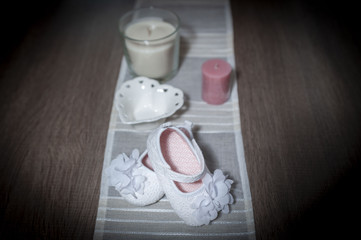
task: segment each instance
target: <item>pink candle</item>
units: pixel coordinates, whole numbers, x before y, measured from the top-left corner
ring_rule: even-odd
[[[202,68],[202,96],[203,100],[207,102],[208,104],[212,104],[216,105],[223,104],[229,98],[230,92],[230,77],[232,69],[231,65],[225,61],[220,59],[212,59],[203,63]]]

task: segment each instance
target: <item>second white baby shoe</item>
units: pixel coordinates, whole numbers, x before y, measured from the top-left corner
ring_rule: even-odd
[[[212,174],[207,170],[202,152],[192,136],[188,136],[178,127],[174,126],[170,123],[165,123],[155,130],[149,135],[147,143],[148,153],[151,163],[156,174],[171,205],[180,218],[182,218],[187,225],[198,226],[208,224],[218,216],[218,212],[221,211],[225,213],[229,212],[229,204],[232,204],[234,200],[230,192],[232,180],[226,178],[222,171],[218,169]],[[185,123],[190,126],[190,121]]]

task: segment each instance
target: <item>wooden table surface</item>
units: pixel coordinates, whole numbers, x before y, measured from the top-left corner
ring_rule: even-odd
[[[239,101],[246,160],[253,202],[257,239],[289,239],[337,236],[342,239],[358,231],[360,197],[357,196],[361,139],[361,62],[358,30],[355,20],[359,18],[355,6],[349,4],[337,5],[298,1],[232,1],[234,41],[239,89]],[[122,51],[117,26],[118,17],[133,7],[133,1],[14,1],[2,7],[1,22],[2,31],[0,81],[0,239],[92,239],[98,203],[103,157],[114,91],[122,56]]]

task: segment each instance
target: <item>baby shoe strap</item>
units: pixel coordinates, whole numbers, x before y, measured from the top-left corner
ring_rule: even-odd
[[[193,123],[187,120],[184,120],[186,121],[182,124],[175,126],[178,128],[183,128],[187,131],[189,135],[189,139],[192,140],[193,140],[193,137],[194,139],[192,131]]]
[[[198,158],[199,162],[201,166],[201,170],[199,173],[192,175],[188,175],[179,173],[172,170],[168,165],[164,165],[160,162],[156,162],[157,166],[156,167],[158,171],[156,172],[160,173],[165,176],[174,181],[185,183],[192,183],[197,181],[201,179],[204,175],[206,170],[204,158],[201,150],[196,142],[193,137],[192,131],[193,123],[189,121],[186,120],[183,124],[176,125],[176,126],[171,122],[167,122],[161,125],[162,128],[174,128],[180,130],[180,128],[183,128],[188,132],[189,136],[188,136],[195,151],[195,154]],[[181,131],[182,133],[180,134],[185,134]]]
[[[172,127],[180,129],[183,128],[186,130],[189,138],[191,141],[194,137],[193,136],[192,130],[193,124],[191,121],[185,120],[183,124],[179,124],[175,125],[171,122],[167,122],[162,124],[161,127],[163,128],[167,128]]]
[[[203,155],[198,145],[195,140],[192,140],[192,144],[195,150],[196,155],[200,158],[199,159],[201,166],[201,170],[199,173],[192,175],[187,175],[179,173],[174,171],[168,166],[162,166],[158,165],[158,172],[160,169],[161,174],[165,176],[174,181],[180,182],[183,183],[192,183],[197,181],[201,179],[204,175],[206,170]]]

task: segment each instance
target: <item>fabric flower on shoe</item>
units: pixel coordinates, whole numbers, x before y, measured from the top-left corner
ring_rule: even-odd
[[[217,169],[214,173],[213,176],[207,173],[202,180],[205,188],[205,193],[202,195],[197,197],[192,204],[192,208],[195,209],[194,215],[201,224],[208,224],[218,216],[218,211],[222,211],[224,213],[229,213],[229,204],[232,204],[234,201],[233,197],[230,193],[231,185],[234,182],[230,179],[227,179],[221,170]]]
[[[135,193],[144,194],[144,184],[146,180],[146,177],[137,173],[137,169],[139,169],[142,165],[139,158],[139,149],[134,149],[129,157],[124,153],[117,156],[111,163],[107,170],[110,181],[111,186],[114,186],[117,191],[122,195],[126,195],[130,194],[136,198]]]

